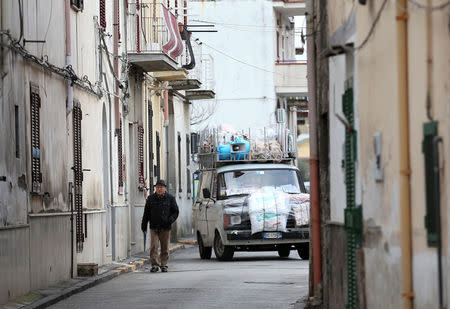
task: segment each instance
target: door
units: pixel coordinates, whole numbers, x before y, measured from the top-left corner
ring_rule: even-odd
[[[212,200],[208,198],[204,198],[203,193],[203,188],[207,188],[211,191],[211,178],[212,172],[208,171],[204,171],[206,172],[202,172],[200,182],[200,188],[196,202],[194,205],[193,209],[196,220],[196,228],[200,233],[203,239],[205,239],[208,233],[207,209],[208,205]]]

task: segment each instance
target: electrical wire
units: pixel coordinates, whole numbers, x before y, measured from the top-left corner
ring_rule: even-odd
[[[202,44],[223,55],[235,61],[243,64],[254,68],[260,70],[270,73],[282,75],[283,74],[275,72],[264,68],[259,67],[255,65],[247,63],[234,57],[227,54],[217,49],[206,43],[202,42]]]
[[[51,0],[50,7],[50,14],[47,28],[43,41],[46,42],[47,37],[50,26],[51,21],[52,17],[53,9],[53,0]],[[43,43],[41,47],[41,55],[43,54],[43,50],[45,43]]]
[[[7,48],[21,55],[24,59],[29,61],[39,66],[45,70],[53,73],[65,79],[70,81],[79,88],[84,90],[99,97],[102,97],[102,93],[98,90],[98,84],[93,85],[86,76],[79,78],[74,71],[71,65],[69,65],[63,68],[57,66],[49,62],[47,55],[42,56],[40,59],[21,46],[18,40],[15,40],[8,31],[0,31],[0,35],[4,35],[9,39],[10,43],[8,44],[1,42],[0,46]],[[96,91],[95,86],[97,86],[97,90]]]
[[[365,38],[360,45],[353,49],[357,50],[362,49],[366,44],[367,43],[374,32],[376,26],[387,3],[388,0],[384,0],[383,4],[382,4],[380,9],[377,14],[373,23],[368,33]]]

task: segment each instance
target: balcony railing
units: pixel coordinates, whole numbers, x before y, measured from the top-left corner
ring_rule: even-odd
[[[181,67],[179,64],[184,56],[183,53],[179,56],[174,56],[162,47],[170,40],[169,28],[163,16],[163,9],[160,3],[144,3],[140,2],[128,2],[128,10],[127,8],[128,18],[127,26],[128,34],[128,53],[132,54],[131,61],[142,67],[146,70],[155,71],[167,71],[179,69]],[[176,22],[175,31],[179,32],[178,25]],[[182,50],[185,51],[185,42],[181,41],[183,45]]]

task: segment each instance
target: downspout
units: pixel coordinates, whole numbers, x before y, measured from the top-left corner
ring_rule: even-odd
[[[164,118],[165,136],[166,142],[165,140],[166,156],[166,182],[168,185],[169,191],[171,188],[169,178],[170,174],[169,167],[170,167],[169,160],[169,126],[169,95],[168,90],[163,90],[164,96]],[[167,89],[168,83],[168,82],[164,82],[163,87]]]
[[[119,0],[114,0],[113,5],[113,19],[114,23],[113,24],[114,28],[113,41],[113,61],[114,75],[119,79],[118,60],[118,53],[119,19]],[[120,118],[119,107],[119,100],[118,96],[114,96],[115,114],[115,127],[118,131],[120,125],[120,121],[119,116]],[[115,94],[119,94],[119,82],[115,79],[113,88]]]
[[[72,62],[71,55],[71,47],[70,24],[70,0],[65,0],[65,38],[66,60],[66,66],[71,66]],[[71,219],[70,217],[71,227],[70,231],[71,233],[71,260],[70,275],[73,279],[74,269],[74,232],[73,203],[72,186],[69,182],[69,193],[71,213]],[[73,110],[73,88],[70,81],[66,80],[67,95],[66,108],[66,116]],[[2,27],[3,30],[3,24]]]
[[[319,174],[317,124],[316,87],[315,83],[316,77],[316,71],[315,66],[316,62],[315,55],[315,50],[314,18],[314,11],[312,1],[308,1],[309,6],[307,18],[307,69],[308,93],[309,117],[308,115],[309,124],[310,146],[310,188],[311,210],[312,253],[313,279],[313,286],[314,294],[318,295],[318,286],[322,279],[321,242],[321,238],[319,192]]]
[[[66,66],[72,66],[71,49],[71,44],[70,21],[70,0],[65,0],[65,38],[66,60]],[[73,107],[73,89],[72,84],[70,80],[66,81],[67,92],[66,113],[68,114],[72,111]]]
[[[407,35],[407,21],[408,17],[407,10],[407,0],[399,0],[397,8],[397,32],[398,38],[397,42],[398,76],[398,100],[399,148],[399,168],[400,218],[401,230],[402,274],[402,288],[403,308],[408,309],[413,307],[413,299],[414,297],[412,279],[412,256],[411,233],[411,216],[410,193],[410,176],[411,172],[410,168],[409,145],[409,130],[408,73],[408,55],[407,50],[408,46]]]

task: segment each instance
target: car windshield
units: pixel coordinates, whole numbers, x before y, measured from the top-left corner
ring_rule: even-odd
[[[267,170],[240,170],[221,173],[219,176],[219,192],[220,198],[225,198],[231,196],[250,194],[266,187],[285,192],[295,194],[301,193],[299,183],[299,179],[295,170],[287,169],[269,169]]]

